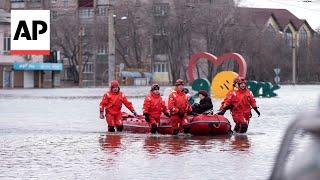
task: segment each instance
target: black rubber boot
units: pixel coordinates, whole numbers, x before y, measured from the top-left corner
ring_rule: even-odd
[[[236,125],[234,129],[235,132],[238,133],[246,133],[248,128],[248,124],[246,123],[242,123],[240,124],[236,124]]]
[[[236,124],[234,128],[234,132],[239,133],[240,131],[240,125],[238,124]]]
[[[157,125],[156,124],[152,124],[151,129],[151,133],[153,134],[157,133]]]
[[[116,128],[118,132],[122,132],[123,128],[123,125],[119,125],[121,126],[117,126]]]
[[[242,123],[241,126],[240,133],[246,133],[248,128],[248,124],[246,123]]]
[[[108,126],[108,132],[115,132],[115,130],[114,126]]]
[[[174,129],[173,131],[173,135],[177,135],[179,133],[179,129]]]
[[[186,134],[190,133],[190,128],[186,126],[184,128],[184,134]]]

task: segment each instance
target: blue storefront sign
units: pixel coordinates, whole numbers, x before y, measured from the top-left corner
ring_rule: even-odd
[[[16,70],[31,70],[29,71],[36,70],[46,70],[57,71],[61,71],[63,68],[63,64],[61,63],[36,63],[20,62],[16,62],[14,63],[13,64],[13,69]]]

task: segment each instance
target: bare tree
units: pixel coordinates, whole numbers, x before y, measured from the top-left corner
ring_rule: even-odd
[[[74,14],[64,14],[59,17],[52,22],[51,39],[52,46],[53,48],[61,51],[64,57],[68,58],[68,63],[70,66],[70,71],[72,74],[72,78],[75,84],[79,82],[79,70],[80,72],[79,63],[79,59],[81,55],[83,65],[85,66],[93,55],[95,50],[96,45],[94,40],[97,35],[93,31],[93,24],[81,24],[80,19]],[[82,72],[84,69],[82,67]]]
[[[227,42],[230,36],[229,36],[234,26],[234,22],[235,18],[234,16],[236,7],[233,3],[229,3],[229,1],[222,1],[218,3],[213,3],[199,4],[196,8],[198,12],[198,17],[195,21],[196,25],[200,30],[195,30],[201,33],[203,37],[206,41],[206,51],[218,56],[231,50],[230,47],[227,47]],[[211,64],[213,63],[208,63],[208,79],[211,79],[218,69]]]
[[[193,52],[192,39],[192,32],[193,24],[192,24],[194,9],[187,6],[184,1],[174,1],[171,7],[167,18],[162,18],[157,20],[153,27],[157,35],[157,36],[153,38],[158,38],[156,43],[160,49],[164,50],[162,53],[166,54],[171,71],[172,82],[178,79],[184,77],[186,80],[186,60],[190,57]]]
[[[311,56],[310,58],[311,62],[310,63],[308,72],[310,72],[310,76],[311,76],[309,80],[310,81],[319,83],[320,81],[320,73],[319,68],[320,70],[320,53],[319,48],[320,50],[320,29],[318,29],[314,34],[314,36],[310,44],[310,51]]]
[[[146,66],[145,62],[148,57],[150,53],[150,32],[151,30],[150,25],[152,20],[150,16],[151,12],[151,3],[128,0],[124,0],[122,1],[118,1],[115,7],[116,9],[116,18],[115,22],[116,34],[116,50],[123,63],[128,67],[142,68]]]

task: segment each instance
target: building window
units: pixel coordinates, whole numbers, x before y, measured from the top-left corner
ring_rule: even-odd
[[[89,63],[88,63],[84,65],[84,69],[83,72],[86,73],[93,73],[93,64]]]
[[[88,18],[93,17],[94,13],[94,10],[93,9],[83,8],[84,9],[79,9],[79,14],[80,18]]]
[[[286,42],[288,46],[288,47],[292,47],[293,45],[293,38],[291,30],[288,28],[287,29],[284,34],[284,37]]]
[[[72,80],[73,78],[73,72],[72,68],[66,68],[64,72],[64,80]]]
[[[166,72],[166,67],[164,63],[163,64],[162,62],[161,67],[162,72]]]
[[[52,14],[52,19],[56,19],[57,17],[57,11],[52,11],[51,16]]]
[[[58,1],[56,0],[51,0],[51,3],[56,3]]]
[[[307,30],[306,32],[305,28],[302,28],[299,33],[299,42],[300,46],[306,46],[307,44]]]
[[[155,63],[153,67],[153,72],[168,72],[168,64],[166,63]]]
[[[69,0],[63,0],[63,4],[64,8],[68,8],[69,4]]]
[[[156,26],[156,30],[155,34],[158,35],[166,35],[167,34],[166,29],[164,25],[158,25]]]
[[[2,50],[5,52],[7,52],[11,50],[11,44],[10,37],[6,36],[4,38],[3,45],[4,49]]]
[[[106,49],[104,45],[100,46],[99,45],[97,52],[97,54],[102,55],[106,54]]]
[[[194,3],[199,3],[199,0],[186,0],[186,3],[191,3],[189,4],[193,3],[196,4]]]
[[[275,36],[276,35],[276,31],[275,30],[271,24],[269,24],[267,28],[267,30],[271,35]]]
[[[155,4],[153,8],[154,14],[156,16],[164,16],[168,15],[169,8],[169,4],[167,3],[158,3],[160,4]]]
[[[98,7],[97,10],[97,15],[100,16],[106,16],[106,8],[104,7]]]
[[[166,47],[167,49],[166,43],[167,45],[166,40],[167,39],[162,36],[154,36],[153,41],[152,47],[153,49],[153,53],[156,54],[165,54],[166,52]]]

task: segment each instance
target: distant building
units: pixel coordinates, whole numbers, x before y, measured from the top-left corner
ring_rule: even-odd
[[[275,34],[282,35],[285,40],[290,47],[297,47],[310,44],[311,39],[314,31],[310,26],[306,20],[297,18],[296,16],[289,11],[285,9],[280,9],[258,8],[249,8],[239,7],[239,20],[242,25],[250,26],[254,26],[263,30],[267,30],[267,31]]]

